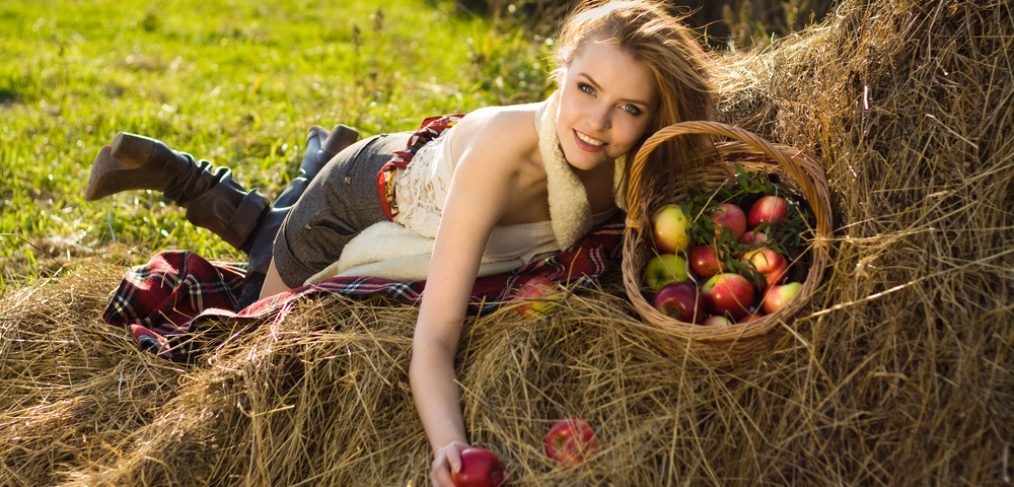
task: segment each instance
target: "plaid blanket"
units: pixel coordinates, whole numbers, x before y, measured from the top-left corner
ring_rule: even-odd
[[[292,310],[294,302],[302,297],[324,293],[334,293],[350,296],[365,296],[382,293],[404,303],[418,303],[426,281],[401,282],[369,277],[335,277],[264,298],[240,310],[235,310],[245,275],[244,264],[208,261],[195,253],[186,251],[164,251],[154,255],[148,263],[129,269],[103,314],[105,322],[128,329],[139,346],[172,360],[185,360],[195,351],[187,349],[188,338],[201,322],[213,317],[249,319],[271,316],[281,317]],[[508,302],[525,282],[538,276],[569,285],[586,285],[607,271],[611,263],[619,261],[624,221],[620,215],[592,231],[570,248],[507,273],[477,278],[471,294],[469,312],[488,312]]]

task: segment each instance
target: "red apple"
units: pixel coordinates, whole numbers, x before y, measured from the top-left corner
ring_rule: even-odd
[[[760,248],[746,252],[740,260],[751,265],[764,276],[766,288],[781,281],[787,272],[788,264],[785,258],[779,253],[768,247],[760,247]]]
[[[544,443],[546,454],[555,460],[566,465],[573,465],[581,462],[589,455],[598,449],[599,444],[592,427],[585,420],[578,418],[567,418],[556,421],[544,437]]]
[[[689,231],[690,221],[679,205],[669,204],[658,210],[652,217],[652,226],[655,245],[660,253],[675,253],[686,249],[689,243]]]
[[[738,320],[737,323],[747,323],[761,318],[763,315],[759,309],[749,314]]]
[[[521,287],[515,295],[515,299],[523,300],[523,303],[516,308],[519,315],[526,318],[535,318],[547,315],[555,309],[557,303],[550,296],[557,288],[557,284],[550,279],[540,276],[536,276],[526,281]]]
[[[716,274],[721,273],[723,269],[714,245],[697,245],[690,250],[688,255],[691,269],[695,275],[702,279],[706,279]]]
[[[721,227],[728,228],[734,238],[739,239],[746,230],[747,221],[746,216],[741,208],[731,203],[724,203],[711,213],[711,218],[716,224],[715,234],[716,238],[720,235],[720,231]]]
[[[461,469],[451,474],[453,483],[457,487],[497,487],[505,480],[505,473],[502,465],[496,454],[489,450],[481,447],[470,447],[461,451]]]
[[[660,254],[653,258],[647,265],[645,271],[645,282],[653,291],[657,291],[666,285],[675,282],[683,282],[689,279],[686,260],[681,256],[674,254]]]
[[[712,313],[726,315],[736,319],[748,314],[754,300],[754,287],[745,277],[732,273],[722,273],[711,277],[701,289],[705,302]]]
[[[750,228],[754,228],[763,223],[776,224],[782,222],[786,218],[788,206],[786,199],[776,196],[769,195],[761,197],[751,207],[748,214],[748,223]]]
[[[791,282],[786,284],[773,286],[767,290],[762,299],[762,307],[765,312],[769,314],[773,313],[786,306],[797,296],[802,286],[800,282]]]
[[[739,238],[739,242],[744,244],[751,245],[761,245],[765,244],[768,240],[766,233],[762,232],[758,232],[751,230],[746,232]]]
[[[696,287],[689,282],[668,284],[658,291],[653,301],[655,308],[666,315],[684,322],[696,323],[703,320],[704,308],[701,304],[701,297]]]
[[[726,317],[722,315],[711,315],[702,322],[701,325],[706,326],[727,326],[735,324]]]

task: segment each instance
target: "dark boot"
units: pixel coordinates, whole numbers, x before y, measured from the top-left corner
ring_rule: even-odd
[[[212,164],[207,161],[196,162],[190,154],[173,151],[159,141],[147,137],[121,132],[115,138],[111,146],[104,147],[93,163],[85,196],[86,200],[94,200],[119,192],[132,189],[149,189],[162,191],[167,198],[186,208],[187,218],[194,224],[210,230],[231,245],[239,249],[247,242],[268,206],[267,199],[255,191],[247,191],[231,179],[231,170],[221,167],[211,173]]]

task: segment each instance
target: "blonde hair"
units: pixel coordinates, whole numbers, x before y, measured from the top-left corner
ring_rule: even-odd
[[[681,19],[668,13],[662,3],[653,0],[603,1],[592,0],[581,3],[565,21],[556,42],[555,60],[557,68],[552,77],[558,81],[562,72],[589,42],[606,43],[621,48],[647,67],[654,74],[660,102],[655,116],[643,138],[627,155],[630,162],[645,139],[657,130],[678,122],[692,120],[712,120],[715,116],[715,89],[711,82],[712,60],[697,41],[691,30],[682,23]],[[709,138],[702,136],[679,136],[654,150],[646,162],[652,173],[677,176],[671,173],[673,160],[696,161],[715,153]]]

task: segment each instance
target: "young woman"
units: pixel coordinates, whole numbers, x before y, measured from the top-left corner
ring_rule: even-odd
[[[298,186],[271,209],[260,195],[243,191],[223,171],[213,174],[186,154],[173,152],[157,141],[127,134],[118,135],[112,147],[104,148],[94,164],[87,196],[94,198],[129,188],[154,187],[187,207],[188,217],[250,253],[254,271],[264,266],[267,246],[273,255],[261,286],[256,280],[246,286],[266,296],[318,279],[353,250],[355,238],[365,239],[376,225],[392,225],[433,241],[424,276],[427,280],[413,340],[410,380],[416,406],[434,454],[431,473],[432,485],[451,486],[450,473],[460,468],[460,452],[468,445],[453,364],[473,282],[487,263],[524,262],[543,252],[564,249],[624,204],[625,158],[632,158],[649,134],[678,121],[712,119],[715,95],[709,81],[709,59],[691,33],[658,2],[636,0],[588,3],[578,8],[565,22],[557,43],[556,92],[539,103],[482,108],[459,118],[439,119],[421,132],[378,135],[343,148],[355,134],[340,127],[330,134],[320,129],[311,132],[304,168],[309,184],[294,205],[290,195],[300,193]],[[649,171],[667,171],[673,159],[699,157],[710,149],[702,137],[680,137],[651,153]],[[158,174],[156,178],[138,178],[139,173]]]

